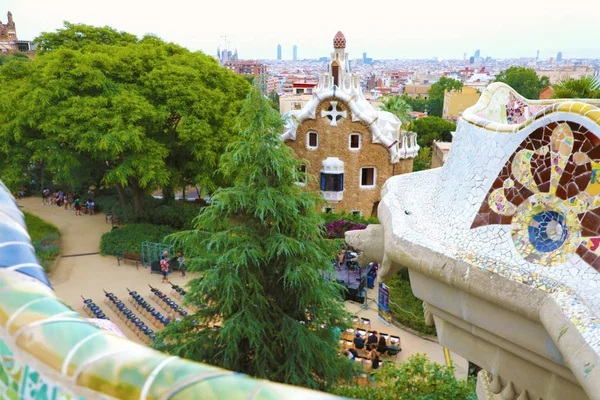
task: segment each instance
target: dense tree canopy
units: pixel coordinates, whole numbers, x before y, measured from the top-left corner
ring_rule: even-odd
[[[534,69],[520,66],[513,66],[497,74],[496,77],[495,82],[503,82],[510,86],[522,96],[528,99],[539,99],[541,90],[542,90],[550,85],[549,78],[545,76],[539,77]]]
[[[80,50],[87,47],[101,45],[121,45],[134,44],[138,42],[138,38],[134,35],[124,32],[119,32],[110,27],[96,27],[83,24],[75,24],[68,22],[64,22],[64,28],[59,29],[55,32],[42,32],[33,42],[36,47],[38,54],[43,54],[59,48],[66,48],[74,50]]]
[[[280,141],[282,125],[280,116],[260,93],[253,91],[242,109],[239,120],[241,139],[231,144],[222,158],[220,166],[223,174],[233,186],[218,189],[214,194],[212,204],[200,212],[195,230],[176,234],[176,240],[192,261],[188,270],[202,271],[202,277],[190,281],[186,302],[200,305],[194,313],[169,326],[159,334],[165,341],[159,348],[170,353],[259,377],[291,384],[324,389],[351,371],[349,360],[339,356],[336,334],[332,328],[338,325],[343,329],[344,308],[339,284],[323,279],[322,271],[333,269],[331,261],[337,251],[335,243],[323,238],[322,219],[315,209],[319,198],[313,193],[304,191],[295,183],[307,178],[299,169],[302,162],[294,158],[292,150]]]
[[[552,98],[593,98],[600,99],[600,81],[597,77],[591,76],[584,76],[578,79],[570,78],[562,79],[553,86],[553,91]]]
[[[400,96],[402,100],[408,104],[411,107],[412,111],[420,112],[424,112],[429,109],[429,100],[418,96],[415,98],[412,97],[407,94],[402,94],[404,95]]]
[[[434,140],[448,142],[452,141],[452,136],[451,132],[455,131],[456,125],[453,123],[442,118],[434,116],[430,116],[413,120],[409,126],[408,130],[417,133],[417,139],[419,146],[424,147],[431,146]]]
[[[100,183],[117,186],[123,192],[124,186],[132,189],[136,210],[141,208],[141,191],[161,185],[167,199],[174,188],[193,183],[215,188],[219,178],[213,172],[225,147],[234,138],[233,121],[250,86],[241,78],[221,67],[211,58],[199,52],[193,53],[179,46],[166,43],[151,35],[140,40],[129,34],[117,32],[109,28],[97,28],[66,23],[65,28],[55,33],[44,33],[37,40],[44,49],[34,61],[20,65],[9,63],[0,69],[0,78],[4,83],[0,91],[0,135],[3,145],[0,150],[4,157],[3,164],[12,166],[10,173],[3,169],[2,176],[8,184],[19,185],[33,163],[43,171],[50,171],[53,180],[59,184],[76,185],[74,172],[84,168],[93,170]]]
[[[453,368],[434,363],[421,354],[413,355],[408,361],[398,364],[386,364],[375,373],[375,383],[365,386],[353,384],[337,387],[332,391],[336,394],[350,398],[363,399],[392,400],[400,399],[405,400],[443,400],[450,399],[473,400],[477,399],[474,382],[459,380],[454,376]]]
[[[443,113],[443,109],[444,95],[445,91],[456,90],[462,89],[463,85],[461,81],[454,79],[445,77],[441,77],[438,81],[433,84],[432,85],[428,92],[429,98],[429,115],[433,116],[442,117]]]
[[[381,110],[390,112],[398,117],[402,123],[407,123],[410,119],[410,112],[412,112],[412,108],[408,102],[400,96],[392,96],[385,99],[382,106],[381,105]]]

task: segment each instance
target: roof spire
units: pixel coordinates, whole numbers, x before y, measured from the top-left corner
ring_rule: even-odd
[[[338,31],[336,35],[335,34],[333,42],[335,50],[336,49],[344,49],[346,46],[346,40],[344,34],[340,31]]]

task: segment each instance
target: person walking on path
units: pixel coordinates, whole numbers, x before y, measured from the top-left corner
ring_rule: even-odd
[[[74,201],[75,215],[76,216],[80,216],[81,214],[81,200],[76,196]]]
[[[179,250],[177,260],[179,264],[180,269],[182,273],[182,276],[185,277],[186,275],[186,269],[185,258],[182,252],[180,251]]]
[[[169,283],[168,277],[169,271],[169,261],[167,257],[160,259],[160,263],[162,275],[162,283]]]
[[[42,206],[46,204],[49,204],[48,199],[50,195],[50,190],[47,188],[45,188],[42,192]]]

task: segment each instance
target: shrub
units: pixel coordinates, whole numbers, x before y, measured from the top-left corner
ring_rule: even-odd
[[[466,380],[460,380],[455,377],[453,368],[430,361],[424,354],[417,354],[410,357],[407,361],[400,364],[386,363],[374,373],[374,384],[364,386],[354,383],[334,387],[332,393],[349,398],[389,400],[401,399],[410,400],[418,400],[427,399],[432,400],[453,399],[476,400],[477,396],[475,389],[476,383],[474,379]]]
[[[324,220],[326,225],[331,223],[335,221],[342,220],[346,221],[353,222],[365,225],[372,224],[380,224],[379,220],[373,216],[366,219],[363,216],[355,214],[349,214],[344,211],[337,213],[322,213],[321,215]]]
[[[355,230],[365,229],[366,227],[365,225],[360,223],[349,221],[342,220],[338,220],[325,225],[326,232],[325,236],[329,239],[343,239],[345,232]]]
[[[410,328],[423,334],[432,335],[436,334],[435,326],[429,326],[425,324],[423,309],[423,302],[413,295],[408,275],[408,270],[405,269],[389,279],[384,283],[390,288],[390,301],[389,306],[393,319]]]
[[[57,227],[47,222],[32,214],[25,212],[24,214],[27,227],[37,256],[41,264],[46,272],[50,272],[50,268],[56,258],[60,253],[60,232]]]
[[[143,213],[136,214],[130,198],[128,206],[121,206],[118,193],[109,191],[103,191],[98,195],[90,197],[95,199],[98,209],[103,211],[106,214],[115,214],[125,223],[145,223],[155,225],[166,225],[178,230],[187,230],[193,227],[192,221],[198,214],[201,207],[205,204],[180,201],[176,201],[166,204],[160,199],[156,199],[149,195],[142,196],[142,203]]]
[[[142,243],[146,241],[155,242],[164,242],[164,237],[176,231],[170,226],[146,224],[129,224],[115,229],[110,232],[104,234],[101,239],[100,250],[102,255],[111,255],[120,254],[127,252],[140,253]]]

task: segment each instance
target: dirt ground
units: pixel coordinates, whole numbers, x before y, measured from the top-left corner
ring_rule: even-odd
[[[138,292],[158,310],[166,314],[150,297],[150,285],[170,293],[170,285],[161,283],[161,276],[157,274],[150,274],[149,269],[140,266],[136,269],[135,263],[130,261],[119,266],[115,257],[103,257],[98,254],[88,254],[99,252],[100,239],[103,233],[110,231],[111,225],[105,222],[104,214],[75,216],[73,211],[67,211],[56,206],[41,205],[41,198],[30,197],[17,201],[21,209],[36,215],[58,227],[62,234],[61,255],[50,276],[50,280],[59,298],[75,310],[82,313],[83,300],[81,296],[92,299],[129,339],[141,343],[140,339],[133,332],[104,302],[104,290],[115,294],[130,307],[128,289]],[[444,348],[434,341],[428,340],[394,326],[386,326],[377,316],[377,305],[375,300],[368,300],[366,309],[359,304],[351,302],[346,303],[347,309],[355,315],[370,319],[372,328],[378,331],[401,337],[403,351],[398,355],[397,362],[403,362],[415,353],[425,353],[433,361],[444,365],[447,361]],[[468,362],[457,354],[448,352],[455,367],[457,377],[465,379],[467,372]],[[179,272],[174,272],[168,278],[177,285],[182,285],[194,276],[188,273],[187,278],[183,278]],[[373,288],[368,295],[368,299],[377,299],[377,293]]]

